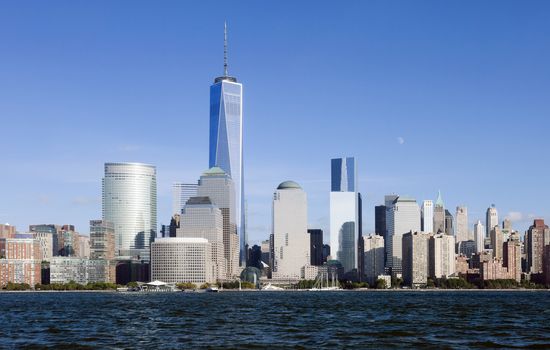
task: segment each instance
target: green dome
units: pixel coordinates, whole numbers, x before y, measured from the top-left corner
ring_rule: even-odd
[[[259,282],[261,276],[261,272],[258,268],[249,266],[250,267],[247,267],[241,272],[240,277],[241,281],[244,281],[254,283],[254,282],[258,283],[258,280]]]
[[[289,189],[301,189],[301,186],[297,183],[293,181],[283,181],[277,188],[278,190]]]
[[[226,175],[226,172],[222,169],[219,167],[212,167],[204,172],[203,175],[206,176],[213,176]]]

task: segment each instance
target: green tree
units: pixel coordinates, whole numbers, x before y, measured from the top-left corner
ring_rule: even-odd
[[[376,281],[375,288],[378,289],[386,289],[387,287],[387,285],[386,280],[382,279],[377,279]]]

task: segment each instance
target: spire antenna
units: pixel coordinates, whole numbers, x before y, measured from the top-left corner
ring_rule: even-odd
[[[227,24],[225,20],[224,23],[224,76],[227,77],[228,75],[227,53]]]

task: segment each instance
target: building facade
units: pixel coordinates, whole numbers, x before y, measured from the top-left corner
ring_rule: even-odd
[[[403,255],[403,278],[404,284],[413,288],[424,287],[427,283],[427,279],[429,275],[429,242],[430,234],[422,232],[408,232],[402,236]]]
[[[430,277],[434,279],[452,276],[455,272],[456,265],[455,252],[455,237],[447,234],[438,234],[429,236],[429,263]]]
[[[433,201],[431,200],[424,200],[422,204],[421,213],[421,229],[423,232],[427,232],[429,233],[434,231],[433,227],[434,221],[434,208]]]
[[[457,243],[470,240],[469,234],[468,219],[468,212],[467,207],[463,206],[457,206],[456,211],[456,218],[455,216],[456,224],[456,241]]]
[[[494,204],[486,210],[486,237],[490,237],[490,235],[491,231],[494,227],[499,225],[498,214],[498,212]]]
[[[442,201],[441,191],[438,192],[438,197],[435,204],[434,209],[434,216],[433,233],[435,234],[440,233],[444,233],[446,232],[445,227],[445,209],[443,199]]]
[[[106,163],[103,181],[102,212],[102,220],[111,222],[114,226],[115,232],[115,248],[117,256],[121,258],[129,258],[138,256],[143,260],[149,260],[150,244],[156,236],[157,228],[157,193],[156,170],[155,166],[139,163]]]
[[[274,242],[274,259],[273,276],[277,278],[300,278],[301,274],[301,268],[310,263],[309,248],[310,248],[309,237],[307,231],[307,195],[297,183],[292,181],[285,181],[278,186],[273,196],[273,207],[272,218]]]
[[[384,258],[384,240],[383,236],[379,235],[371,235],[363,237],[364,245],[364,254],[363,252],[365,280],[373,287],[379,275],[383,275],[385,271]]]
[[[388,235],[390,242],[386,246],[387,267],[389,267],[393,275],[400,275],[402,272],[402,265],[403,253],[402,249],[403,235],[409,232],[415,232],[420,231],[420,209],[415,199],[410,197],[400,196],[392,202],[387,220]]]
[[[550,245],[550,230],[549,228],[542,219],[535,219],[533,225],[528,230],[526,234],[525,242],[527,254],[527,271],[533,274],[538,274],[543,272],[543,254],[545,245]]]
[[[485,234],[485,230],[484,226],[480,220],[479,219],[475,225],[474,223],[474,239],[476,243],[476,253],[480,253],[484,251],[485,245],[484,246]]]
[[[308,233],[310,238],[310,265],[315,266],[319,266],[323,265],[323,231],[320,229],[308,229]]]
[[[198,196],[198,183],[188,183],[176,182],[172,184],[172,215],[180,214],[187,201],[192,197]]]

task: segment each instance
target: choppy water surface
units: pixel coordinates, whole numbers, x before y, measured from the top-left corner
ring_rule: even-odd
[[[485,348],[515,347],[550,348],[550,292],[410,292],[227,292],[215,294],[183,293],[153,294],[82,293],[0,293],[0,347],[36,349],[49,347],[70,349],[79,348],[147,348],[195,348],[199,347],[220,348],[342,348],[351,346],[376,348],[395,347],[462,348],[480,347]]]

